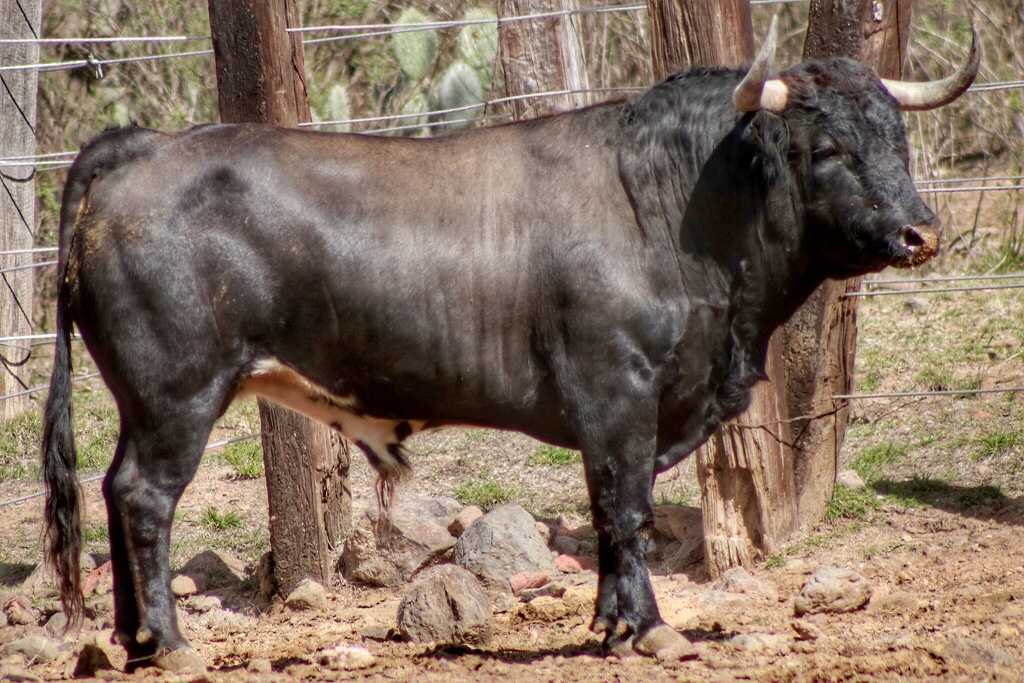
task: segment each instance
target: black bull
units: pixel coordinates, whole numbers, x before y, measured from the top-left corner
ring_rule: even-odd
[[[423,141],[285,130],[261,125],[205,126],[173,135],[132,127],[106,132],[84,147],[66,181],[60,229],[58,339],[43,442],[48,559],[57,569],[64,606],[74,618],[84,610],[79,584],[80,518],[71,422],[69,341],[74,322],[117,403],[122,425],[114,459],[104,481],[113,565],[116,633],[134,661],[176,669],[203,667],[178,629],[169,575],[169,536],[176,503],[195,472],[213,423],[236,397],[258,393],[323,421],[357,442],[386,483],[408,468],[402,440],[420,430],[456,423],[517,430],[554,444],[581,449],[599,547],[599,585],[594,624],[612,650],[654,653],[679,644],[682,638],[661,620],[646,568],[644,532],[651,526],[653,478],[692,452],[720,423],[746,408],[750,387],[762,377],[767,338],[823,280],[924,262],[938,249],[938,222],[912,186],[901,110],[936,107],[962,94],[978,70],[975,50],[955,76],[932,84],[882,83],[866,66],[840,59],[804,63],[766,81],[771,58],[764,52],[749,72],[702,68],[678,73],[634,101],[610,103],[543,119]]]

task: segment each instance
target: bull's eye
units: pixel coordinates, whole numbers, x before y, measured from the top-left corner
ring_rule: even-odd
[[[839,154],[839,149],[832,141],[815,146],[812,151],[812,156],[815,161],[820,161],[834,157]]]

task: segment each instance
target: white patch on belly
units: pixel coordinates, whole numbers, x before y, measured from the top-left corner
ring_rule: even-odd
[[[400,472],[406,466],[393,454],[403,439],[422,430],[425,424],[424,420],[399,420],[361,415],[357,399],[353,396],[339,396],[304,377],[275,359],[266,359],[257,362],[252,372],[240,384],[237,397],[261,396],[307,416],[339,431],[347,438],[371,450],[380,462],[370,462],[383,474]]]

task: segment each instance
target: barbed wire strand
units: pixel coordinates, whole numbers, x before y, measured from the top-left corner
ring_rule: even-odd
[[[922,278],[898,279],[869,279],[862,280],[862,284],[868,286],[876,286],[900,284],[925,284],[935,282],[946,282],[984,279],[989,280],[1017,279],[1024,278],[1024,273],[1013,273],[1009,274],[988,274],[953,276],[938,276]]]
[[[1024,386],[1013,386],[1004,388],[972,389],[927,390],[907,392],[886,392],[862,394],[841,394],[831,396],[836,400],[863,400],[889,398],[911,398],[918,397],[951,396],[955,397],[960,396],[996,393],[1018,393],[1024,391]]]
[[[909,290],[862,291],[845,293],[842,298],[875,297],[884,296],[903,295],[933,294],[959,292],[1004,290],[1024,288],[1024,284],[1009,284],[1005,285],[993,285],[970,287],[924,288]]]
[[[213,450],[235,443],[252,439],[261,436],[263,432],[254,432],[246,435],[209,443],[204,448],[204,453]],[[11,505],[30,500],[45,495],[45,491],[38,491],[20,497],[0,502],[0,507]],[[79,485],[84,485],[101,480],[107,475],[105,473],[91,476],[85,479],[79,480]]]

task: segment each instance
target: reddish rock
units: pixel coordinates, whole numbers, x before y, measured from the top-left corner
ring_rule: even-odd
[[[483,515],[483,511],[478,506],[470,505],[460,511],[448,525],[447,530],[453,537],[458,538],[477,519]]]
[[[550,582],[550,576],[547,572],[524,571],[516,574],[509,578],[509,584],[515,596],[520,596],[523,590],[539,588]]]
[[[577,573],[587,570],[596,570],[597,563],[594,558],[578,556],[574,555],[562,554],[555,559],[555,565],[558,570],[564,573]]]
[[[83,595],[88,596],[95,594],[102,595],[112,592],[112,561],[107,561],[92,571],[83,579],[82,586],[82,591]]]

